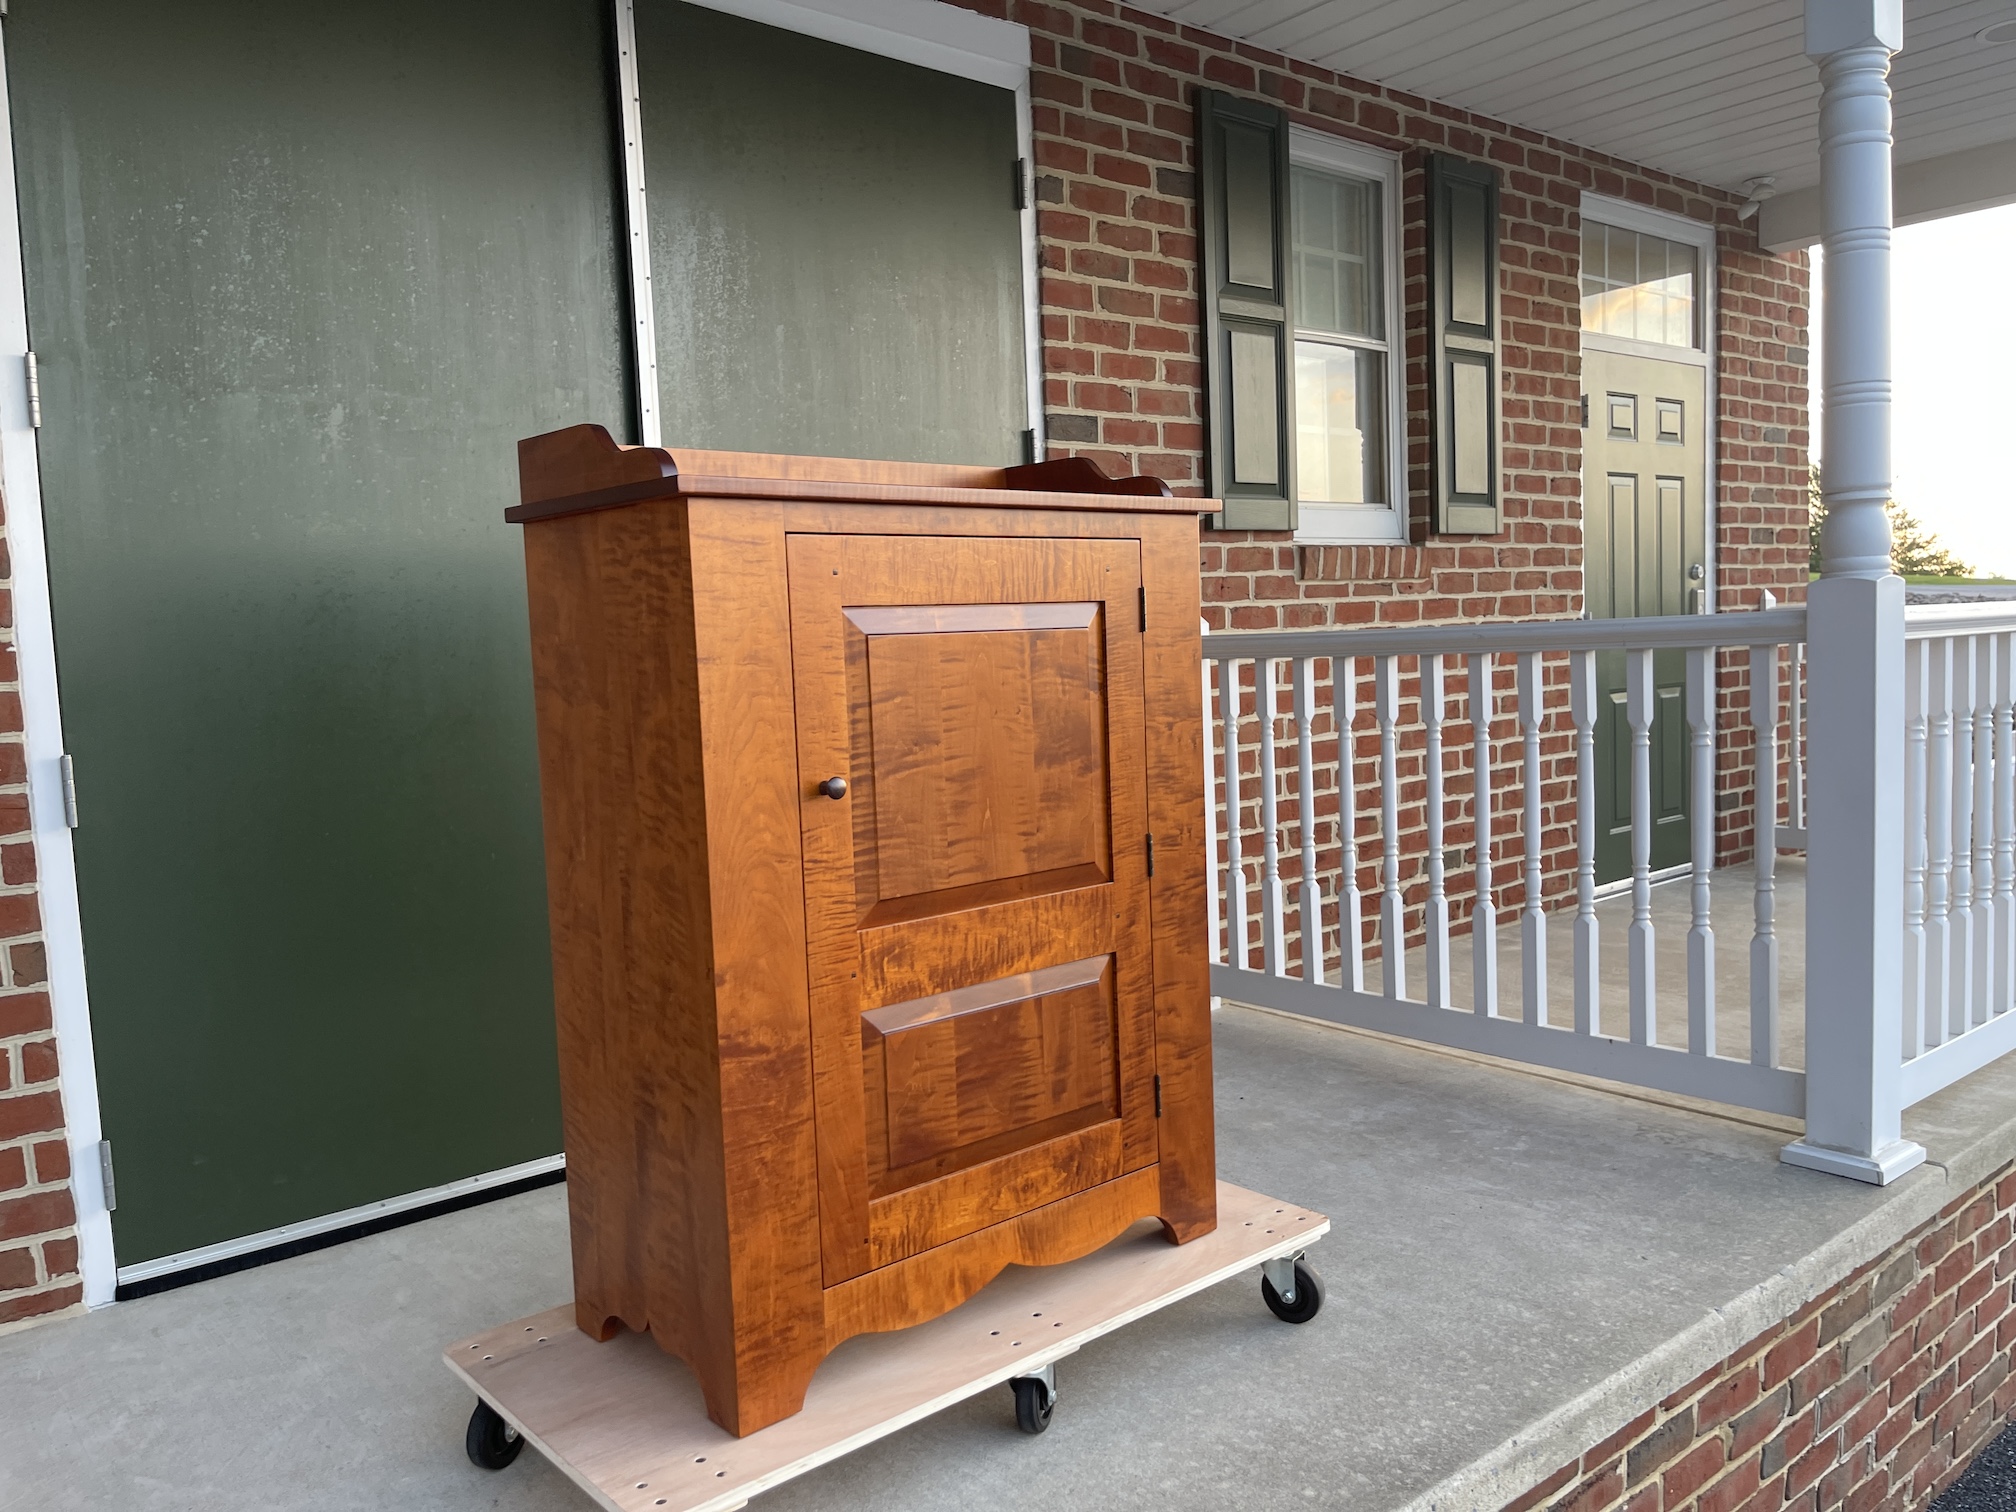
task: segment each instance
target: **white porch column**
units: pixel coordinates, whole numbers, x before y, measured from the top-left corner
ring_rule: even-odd
[[[1820,129],[1825,215],[1823,389],[1823,572],[1809,592],[1809,849],[1807,957],[1806,1136],[1782,1150],[1787,1162],[1884,1185],[1924,1161],[1925,1151],[1901,1133],[1901,1045],[1904,732],[1903,583],[1889,568],[1890,535],[1884,506],[1891,489],[1890,361],[1891,111],[1887,63],[1902,41],[1901,0],[1806,0],[1806,51],[1819,64],[1823,86]]]

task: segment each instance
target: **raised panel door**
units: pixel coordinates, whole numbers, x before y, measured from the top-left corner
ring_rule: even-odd
[[[1134,541],[793,535],[789,549],[824,1271],[828,1286],[1140,1168],[1156,1158],[1148,904],[1139,546]]]
[[[1705,372],[1699,365],[1590,350],[1584,352],[1584,380],[1590,418],[1585,437],[1585,590],[1589,614],[1598,619],[1694,613],[1705,607]],[[1686,863],[1690,857],[1684,711],[1685,655],[1663,650],[1654,656],[1655,711],[1651,733],[1652,867],[1654,871]],[[1631,862],[1631,734],[1625,716],[1627,655],[1599,653],[1597,878],[1601,883],[1629,876]]]

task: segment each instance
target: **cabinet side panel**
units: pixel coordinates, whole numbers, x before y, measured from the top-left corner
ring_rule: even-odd
[[[584,1330],[602,1337],[613,1319],[644,1331],[689,1362],[715,1402],[733,1396],[734,1367],[708,869],[689,557],[682,506],[669,502],[528,525],[525,533],[577,1316]]]
[[[1211,1231],[1216,1223],[1215,1139],[1207,942],[1198,527],[1193,520],[1140,518],[1146,615],[1145,704],[1149,817],[1156,862],[1149,893],[1154,940],[1157,1070],[1161,1083],[1159,1158],[1163,1220],[1178,1243]]]
[[[710,931],[720,1040],[720,1087],[738,1371],[739,1417],[723,1424],[745,1435],[796,1411],[825,1347],[801,827],[804,802],[823,802],[799,773],[786,548],[781,504],[697,499],[690,503],[693,597],[713,912]]]

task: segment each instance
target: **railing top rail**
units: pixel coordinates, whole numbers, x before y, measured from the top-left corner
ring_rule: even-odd
[[[1953,634],[2016,631],[2016,601],[1965,603],[1942,603],[1907,605],[1905,612],[1906,639],[1914,639]]]
[[[1586,620],[1564,619],[1471,622],[1463,624],[1285,631],[1210,632],[1202,638],[1206,659],[1290,658],[1308,656],[1509,653],[1536,651],[1663,649],[1701,647],[1736,647],[1803,642],[1806,636],[1806,610],[1796,606],[1756,612]],[[2012,614],[2009,628],[2016,629],[2016,614]]]

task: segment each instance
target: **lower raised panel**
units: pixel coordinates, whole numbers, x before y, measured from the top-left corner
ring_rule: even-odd
[[[1113,960],[1103,955],[870,1011],[862,1016],[862,1049],[871,1193],[878,1197],[908,1189],[1119,1116]]]

